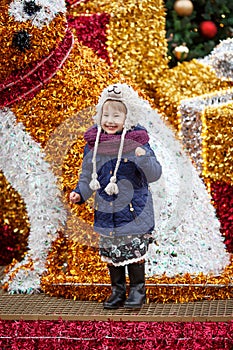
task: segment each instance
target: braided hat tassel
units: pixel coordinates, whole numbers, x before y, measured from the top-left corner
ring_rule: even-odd
[[[115,167],[113,176],[110,179],[110,181],[108,185],[106,186],[105,191],[108,195],[118,194],[119,193],[119,189],[117,184],[116,183],[117,179],[116,176],[120,163],[122,155],[124,142],[126,131],[127,133],[127,129],[125,128],[124,128],[121,136],[121,140],[119,149],[118,153],[117,162]]]
[[[93,156],[92,160],[93,166],[92,179],[89,184],[89,187],[94,191],[100,189],[100,184],[98,180],[97,181],[98,174],[97,176],[96,165],[96,157],[99,141],[101,130],[101,126],[98,126],[97,134],[95,142]]]

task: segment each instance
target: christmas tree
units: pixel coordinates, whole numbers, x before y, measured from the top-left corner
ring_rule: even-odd
[[[203,57],[210,53],[210,52],[220,41],[233,36],[233,2],[225,0],[175,0],[177,1],[169,0],[164,3],[167,9],[166,26],[168,45],[168,53],[171,67],[176,65],[180,61]]]

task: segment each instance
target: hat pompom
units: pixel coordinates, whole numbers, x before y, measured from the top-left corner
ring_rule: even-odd
[[[93,173],[92,175],[92,179],[90,183],[89,182],[89,187],[94,191],[98,190],[99,188],[100,190],[100,184],[98,180],[97,179],[97,173]]]
[[[119,192],[118,185],[117,187],[116,180],[116,176],[112,176],[110,179],[110,181],[108,185],[106,186],[105,191],[108,195],[118,194]]]

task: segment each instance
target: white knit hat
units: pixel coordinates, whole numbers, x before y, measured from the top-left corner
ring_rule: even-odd
[[[148,101],[141,99],[138,94],[133,88],[128,85],[124,83],[117,83],[112,85],[111,85],[104,89],[99,99],[96,109],[97,113],[94,117],[98,129],[94,148],[92,161],[93,167],[92,179],[89,185],[92,190],[97,190],[101,187],[97,179],[96,164],[96,157],[101,131],[101,124],[102,110],[103,106],[106,101],[111,100],[122,102],[125,106],[127,111],[126,117],[120,143],[118,154],[117,161],[113,175],[110,180],[110,183],[106,187],[104,191],[110,195],[119,193],[118,187],[116,183],[116,176],[120,163],[122,155],[124,140],[126,132],[138,124],[139,120],[145,112],[145,107],[149,107]]]

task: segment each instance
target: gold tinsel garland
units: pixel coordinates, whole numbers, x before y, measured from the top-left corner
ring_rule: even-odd
[[[233,113],[233,105],[232,101],[227,103],[223,103],[213,107],[209,106],[205,108],[202,114],[202,120],[203,128],[202,132],[203,146],[203,176],[210,179],[212,181],[219,181],[228,183],[233,185],[233,149],[232,145],[233,125],[233,121],[232,117]]]

